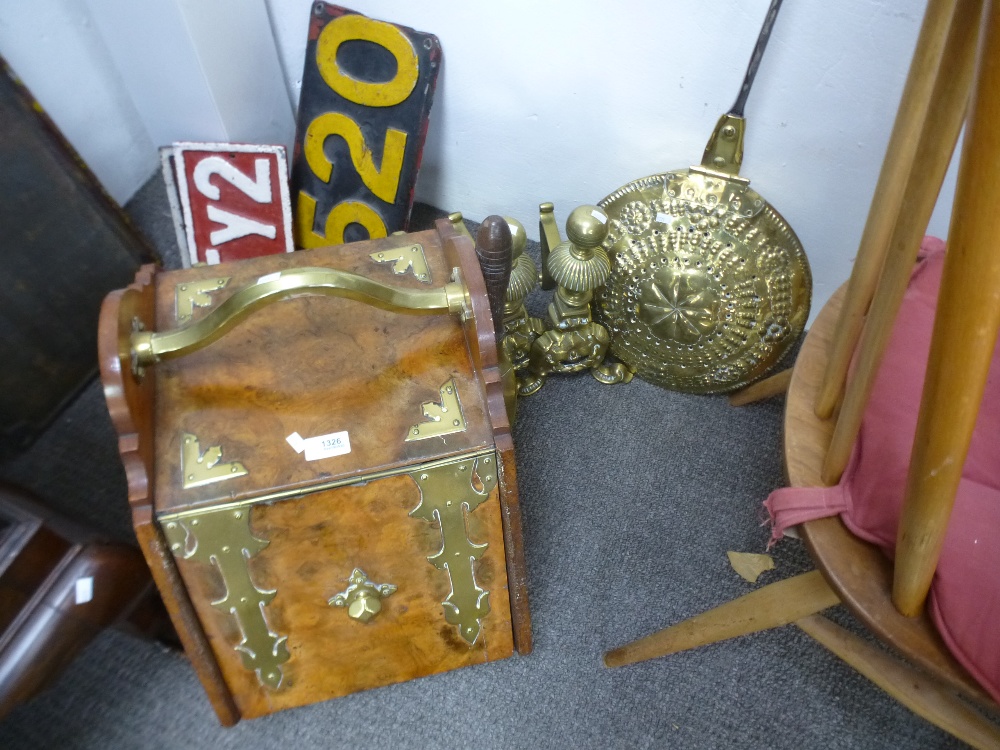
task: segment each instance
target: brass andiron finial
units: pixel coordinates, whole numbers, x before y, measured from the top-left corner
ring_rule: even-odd
[[[566,229],[568,240],[560,243],[542,258],[545,265],[543,276],[556,286],[555,298],[548,308],[550,328],[536,338],[531,345],[527,370],[519,380],[519,395],[530,395],[538,392],[551,372],[568,373],[591,369],[595,379],[608,384],[631,381],[632,373],[620,363],[602,365],[611,338],[606,328],[593,320],[590,303],[595,291],[604,285],[612,270],[607,253],[601,247],[608,233],[607,216],[598,206],[585,205],[574,209],[567,220]],[[540,224],[542,229],[543,249],[550,249],[558,235],[554,221],[552,203],[540,205]]]
[[[538,271],[532,258],[525,253],[527,236],[523,225],[514,218],[504,217],[510,228],[512,240],[512,267],[506,294],[503,317],[504,331],[502,345],[515,371],[520,372],[526,369],[532,344],[545,330],[545,325],[541,319],[529,316],[524,306],[525,298],[539,285]]]

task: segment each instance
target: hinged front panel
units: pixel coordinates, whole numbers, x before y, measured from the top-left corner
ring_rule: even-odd
[[[356,300],[317,296],[296,296],[251,314],[238,326],[200,351],[156,365],[156,451],[155,494],[160,514],[325,483],[338,478],[355,479],[360,476],[493,447],[493,436],[480,377],[474,371],[461,321],[455,315],[394,313]],[[157,329],[163,330],[201,319],[245,286],[282,270],[299,267],[337,268],[404,290],[426,290],[424,275],[443,285],[451,275],[436,231],[259,259],[253,261],[157,274]],[[418,259],[406,265],[385,261],[401,254]]]
[[[416,467],[410,472],[271,503],[231,506],[159,519],[227,683],[244,718],[512,655],[513,645],[495,454],[491,451]]]

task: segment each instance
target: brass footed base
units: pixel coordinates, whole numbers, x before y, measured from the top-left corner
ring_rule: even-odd
[[[621,383],[629,383],[635,374],[625,365],[621,363],[606,363],[592,369],[591,373],[594,378],[603,384],[611,385]]]

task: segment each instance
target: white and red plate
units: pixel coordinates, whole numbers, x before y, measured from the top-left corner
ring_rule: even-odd
[[[162,150],[164,174],[169,192],[176,189],[175,223],[179,220],[178,241],[182,241],[182,259],[185,266],[217,263],[293,251],[287,160],[283,146],[186,142],[174,144]]]

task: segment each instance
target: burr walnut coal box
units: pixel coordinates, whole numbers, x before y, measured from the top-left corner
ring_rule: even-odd
[[[489,305],[473,242],[443,219],[431,231],[171,272],[143,266],[132,285],[105,298],[99,332],[102,381],[119,439],[136,533],[178,634],[223,724],[350,693],[530,651],[531,645],[513,451]]]

